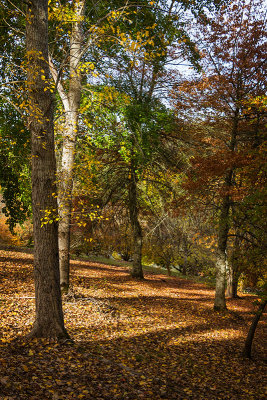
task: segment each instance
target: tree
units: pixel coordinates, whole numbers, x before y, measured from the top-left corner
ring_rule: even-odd
[[[255,314],[248,332],[243,351],[243,355],[248,358],[251,358],[251,352],[253,340],[258,323],[264,311],[267,304],[267,294],[266,290],[267,288],[267,284],[265,283],[264,291],[262,295],[258,305],[258,309]]]
[[[62,130],[62,144],[60,161],[58,159],[58,195],[59,225],[58,238],[59,246],[60,268],[60,283],[62,292],[67,292],[69,287],[69,261],[70,239],[70,227],[72,200],[73,174],[75,152],[76,138],[78,130],[78,122],[79,110],[82,86],[81,61],[83,50],[82,44],[83,39],[82,30],[82,25],[84,20],[85,6],[85,0],[77,0],[73,2],[73,10],[67,10],[66,14],[72,21],[71,27],[69,48],[68,87],[64,88],[61,76],[65,67],[63,60],[60,66],[60,72],[57,71],[51,56],[49,60],[50,70],[63,106],[64,112],[64,127]],[[56,6],[54,11],[59,10]]]
[[[51,337],[60,339],[68,337],[64,324],[60,288],[58,245],[57,201],[54,195],[56,191],[56,165],[54,149],[53,114],[53,99],[50,91],[48,57],[48,0],[32,0],[31,4],[27,6],[26,19],[26,57],[27,79],[28,109],[29,118],[28,124],[31,135],[32,172],[32,198],[34,241],[34,262],[36,317],[33,329],[30,334],[31,337]],[[45,223],[45,217],[48,212],[53,216]]]
[[[198,177],[202,173],[201,181],[204,187],[208,186],[216,199],[218,221],[217,270],[215,299],[214,307],[217,311],[226,309],[225,292],[225,283],[227,267],[227,247],[230,231],[233,227],[233,207],[238,206],[236,201],[238,189],[240,172],[249,158],[246,145],[251,146],[256,131],[263,131],[263,113],[258,113],[258,122],[255,127],[255,112],[248,109],[246,103],[252,98],[263,95],[266,81],[266,60],[263,55],[266,47],[266,39],[264,27],[264,12],[261,2],[252,0],[248,2],[241,0],[237,0],[227,5],[222,6],[219,13],[201,23],[199,33],[199,46],[202,53],[202,61],[203,71],[202,76],[185,83],[184,87],[180,92],[179,104],[182,108],[182,98],[188,103],[188,96],[196,117],[200,115],[206,126],[205,151],[204,156],[197,155],[194,161]]]
[[[82,76],[87,75],[83,80],[88,80],[88,72],[95,67],[92,60],[99,61],[98,52],[94,50],[94,57],[89,62],[86,55],[92,48],[97,37],[104,37],[100,41],[105,42],[105,46],[119,48],[113,42],[119,41],[125,44],[124,48],[125,54],[128,50],[126,37],[131,37],[133,28],[132,19],[137,17],[133,14],[140,13],[141,21],[138,25],[148,26],[148,30],[143,32],[144,36],[149,33],[151,18],[146,16],[155,13],[161,13],[160,8],[150,11],[154,7],[154,2],[127,3],[119,1],[114,4],[114,11],[108,3],[102,2],[91,7],[91,1],[77,0],[72,2],[67,2],[59,6],[57,2],[50,3],[51,19],[59,22],[63,19],[65,26],[61,28],[62,34],[57,33],[53,40],[58,36],[60,44],[54,52],[56,63],[50,57],[50,66],[53,77],[64,108],[65,118],[64,129],[62,135],[63,139],[62,154],[60,161],[61,165],[58,169],[60,177],[58,185],[59,189],[58,198],[60,218],[59,225],[59,239],[61,282],[61,288],[68,291],[69,279],[69,255],[70,237],[71,203],[75,146],[77,131],[78,107],[80,101]],[[131,172],[132,184],[129,193],[132,205],[131,219],[137,248],[135,254],[139,254],[138,268],[140,269],[141,239],[141,233],[134,200],[136,178],[133,173],[134,165]],[[174,7],[174,1],[170,6],[163,0],[161,6],[166,20],[172,19],[171,14],[177,8],[188,7],[187,1],[181,1],[181,6]],[[69,49],[67,51],[69,58],[69,70],[67,73],[66,62],[66,52],[68,37],[66,29],[71,21]],[[160,70],[160,63],[156,61],[151,84],[150,96],[154,89],[154,78]],[[148,46],[153,47],[153,40],[149,37],[146,42]],[[193,49],[193,45],[189,40],[185,47]],[[181,28],[178,36],[182,37],[186,34]],[[175,36],[174,30],[170,28],[170,36]],[[136,43],[132,42],[134,48],[138,48],[138,39]],[[84,29],[87,37],[83,40],[82,33]],[[89,11],[84,18],[86,4]],[[102,26],[97,26],[98,20],[101,22]],[[166,21],[163,21],[164,29],[166,28]],[[156,48],[161,51],[159,43]],[[137,24],[134,29],[136,35]],[[62,57],[59,62],[59,53]],[[127,66],[129,61],[126,56]],[[61,38],[65,41],[63,45]],[[107,58],[105,53],[103,59]],[[193,57],[193,50],[190,57]]]
[[[82,118],[79,109],[82,91],[82,82],[90,80],[89,76],[96,67],[88,55],[95,46],[95,42],[103,40],[103,36],[108,33],[108,40],[109,44],[113,42],[108,31],[113,22],[112,17],[110,22],[108,17],[112,12],[116,15],[116,11],[111,11],[110,5],[104,2],[95,6],[90,7],[91,2],[83,0],[75,0],[70,3],[66,3],[63,7],[57,3],[51,5],[51,20],[61,21],[63,15],[63,22],[66,26],[60,29],[65,33],[62,35],[64,43],[61,47],[61,53],[57,47],[54,52],[58,71],[52,59],[52,52],[50,59],[50,69],[59,95],[64,109],[64,126],[60,133],[62,141],[62,146],[60,150],[61,155],[58,162],[58,198],[59,214],[60,218],[59,223],[59,243],[61,287],[62,291],[68,291],[69,283],[69,261],[70,239],[70,229],[72,198],[73,180],[76,141],[78,129],[78,117]],[[119,2],[113,6],[119,9],[118,13],[119,17],[124,14],[124,9],[130,5]],[[69,36],[66,33],[66,27],[71,21]],[[100,24],[107,20],[107,26],[97,26],[100,19]],[[69,62],[66,66],[66,46],[67,48]],[[89,11],[86,15],[86,5]]]
[[[192,62],[197,62],[198,55],[184,28],[183,21],[184,15],[183,10],[184,2],[177,4],[163,1],[155,7],[152,1],[152,7],[137,7],[130,10],[125,20],[116,27],[120,34],[120,41],[107,50],[103,68],[107,68],[108,76],[105,84],[114,86],[118,91],[128,96],[128,102],[124,105],[123,115],[119,116],[124,125],[124,133],[117,131],[117,141],[115,138],[116,132],[110,140],[116,143],[122,156],[127,170],[125,186],[127,190],[129,216],[131,223],[133,239],[133,264],[131,275],[137,278],[143,279],[142,262],[142,253],[143,239],[142,228],[139,218],[139,184],[147,170],[152,168],[152,163],[158,148],[161,132],[169,130],[171,114],[163,104],[162,99],[165,97],[173,77],[169,63],[174,62],[178,63],[186,58],[190,58]]]

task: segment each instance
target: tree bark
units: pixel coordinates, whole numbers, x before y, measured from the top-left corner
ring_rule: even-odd
[[[214,306],[214,311],[222,311],[226,309],[225,290],[226,279],[227,255],[226,256],[229,227],[229,216],[231,200],[230,194],[230,190],[233,183],[233,173],[234,169],[230,168],[225,177],[225,188],[226,192],[223,197],[220,212],[219,222],[218,241],[217,251],[216,268],[216,284]],[[239,108],[237,108],[234,115],[233,122],[233,126],[231,134],[231,140],[229,146],[230,151],[234,152],[236,147],[236,140],[238,128],[239,116]]]
[[[238,298],[237,291],[238,286],[238,282],[239,274],[235,264],[234,260],[232,259],[228,266],[227,271],[227,281],[226,296],[230,298]]]
[[[259,321],[264,311],[265,307],[267,303],[267,300],[262,300],[262,301],[256,314],[255,317],[254,317],[247,336],[244,347],[243,354],[244,357],[251,358],[251,354],[252,344],[256,329]]]
[[[169,264],[167,264],[166,267],[168,275],[169,276],[171,276],[171,269]]]
[[[58,81],[58,74],[50,58],[50,69],[55,82],[59,83],[57,89],[64,107],[65,119],[63,137],[62,154],[60,163],[58,167],[58,195],[59,221],[59,231],[58,235],[60,266],[60,283],[62,292],[68,292],[69,286],[69,275],[70,269],[69,265],[70,257],[70,230],[72,202],[73,176],[73,172],[75,157],[75,149],[78,126],[78,118],[81,96],[81,74],[79,70],[82,54],[82,25],[85,9],[85,0],[77,0],[74,7],[75,22],[73,22],[70,42],[69,75],[69,88],[67,93],[61,82]]]
[[[189,253],[188,248],[188,244],[186,236],[184,236],[182,237],[183,249],[183,256],[184,260],[182,268],[182,272],[185,277],[188,273],[188,259]]]
[[[226,309],[225,292],[226,267],[227,259],[226,251],[227,247],[227,239],[229,228],[228,217],[229,219],[230,199],[228,194],[223,198],[223,202],[221,207],[221,211],[219,224],[218,243],[216,263],[216,286],[215,293],[214,310],[218,311],[222,311]],[[232,169],[228,174],[226,181],[230,183],[232,175]]]
[[[56,189],[56,165],[54,149],[53,110],[53,100],[49,85],[48,48],[48,0],[32,0],[31,5],[27,8],[26,23],[27,75],[28,95],[28,122],[31,135],[32,170],[32,197],[34,244],[34,267],[36,315],[33,328],[29,335],[31,337],[68,338],[64,325],[59,278],[58,236]]]
[[[238,281],[240,274],[239,265],[238,261],[240,254],[240,240],[238,236],[239,235],[236,235],[234,243],[234,245],[232,253],[227,270],[227,281],[226,296],[230,298],[238,298],[237,291],[238,285]]]
[[[129,192],[129,207],[130,219],[132,228],[133,236],[133,261],[131,273],[132,277],[140,279],[144,279],[141,258],[142,260],[142,230],[138,218],[137,194],[136,181],[137,179],[133,163],[131,163],[130,175]]]
[[[74,156],[75,148],[78,111],[76,112],[72,112],[66,113],[65,132],[63,140],[61,164],[58,169],[58,197],[59,219],[58,242],[59,246],[60,276],[60,281],[61,291],[67,293],[69,288],[70,258],[70,234],[71,216],[72,200],[73,178]]]
[[[234,298],[238,298],[237,291],[238,284],[237,279],[236,273],[232,264],[231,263],[228,267],[227,272],[227,281],[226,296],[233,299]]]

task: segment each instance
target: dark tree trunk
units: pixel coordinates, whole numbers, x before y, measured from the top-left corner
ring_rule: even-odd
[[[239,260],[240,254],[240,240],[238,236],[239,235],[236,235],[232,254],[227,270],[227,283],[226,296],[230,298],[238,298],[237,292],[239,276],[240,276],[239,265],[238,258]]]
[[[142,279],[144,278],[141,260],[142,258],[142,230],[138,219],[138,215],[137,194],[136,181],[137,177],[133,165],[131,165],[130,175],[129,190],[129,207],[130,219],[132,228],[133,236],[133,261],[131,273],[131,276],[137,278]]]
[[[252,344],[253,340],[257,325],[264,311],[265,307],[267,303],[267,300],[263,300],[260,305],[258,310],[252,322],[246,339],[244,348],[243,353],[244,356],[248,358],[251,358],[251,352]]]
[[[183,256],[184,262],[183,260],[182,274],[186,276],[188,272],[188,261],[189,253],[187,237],[185,236],[182,237],[183,247]]]
[[[27,69],[28,100],[29,104],[28,114],[29,118],[28,122],[31,133],[32,169],[32,197],[34,240],[34,269],[35,287],[36,319],[32,330],[29,336],[34,337],[64,338],[68,337],[64,324],[60,289],[58,243],[58,232],[56,190],[56,164],[54,151],[53,108],[52,96],[49,87],[48,44],[48,29],[47,25],[48,15],[48,0],[32,0],[27,12],[26,23]]]
[[[167,264],[166,267],[168,275],[169,276],[171,276],[171,269],[169,264]]]
[[[187,274],[187,264],[183,264],[182,267],[182,273],[185,277]]]
[[[231,263],[228,267],[227,274],[227,283],[226,296],[230,298],[238,298],[237,292],[238,282],[238,274],[235,268],[235,265]]]

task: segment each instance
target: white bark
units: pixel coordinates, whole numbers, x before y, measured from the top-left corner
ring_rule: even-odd
[[[59,225],[59,236],[60,280],[61,290],[68,291],[69,283],[69,260],[70,238],[70,229],[72,200],[73,178],[73,173],[75,154],[75,147],[78,128],[78,118],[81,95],[81,75],[79,70],[82,54],[82,24],[85,8],[85,0],[76,0],[75,5],[75,20],[73,23],[70,42],[69,81],[69,88],[67,92],[58,76],[56,69],[51,59],[49,60],[50,70],[54,80],[57,85],[57,90],[61,99],[64,109],[65,119],[61,160],[58,169],[58,189]]]

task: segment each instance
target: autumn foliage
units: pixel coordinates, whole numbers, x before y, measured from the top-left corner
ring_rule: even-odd
[[[139,400],[264,400],[266,395],[263,384],[266,374],[265,335],[267,219],[266,186],[267,171],[266,154],[266,7],[260,0],[206,1],[175,1],[95,2],[87,0],[32,0],[28,2],[2,0],[0,36],[3,57],[1,61],[0,140],[0,195],[7,218],[0,217],[0,400]],[[260,301],[259,311],[255,313],[258,297]]]

